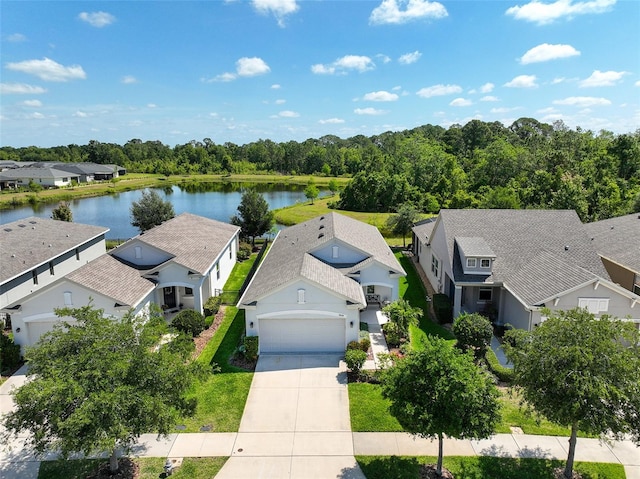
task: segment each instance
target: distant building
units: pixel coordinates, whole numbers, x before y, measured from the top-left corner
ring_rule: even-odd
[[[32,167],[24,167],[22,168],[8,169],[0,172],[0,189],[12,188],[16,187],[27,186],[32,182],[46,188],[59,187],[69,186],[73,180],[79,181],[80,175],[71,172],[49,167],[44,168]]]

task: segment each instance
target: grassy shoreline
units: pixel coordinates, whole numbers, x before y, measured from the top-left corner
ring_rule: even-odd
[[[251,175],[173,175],[168,177],[157,174],[148,174],[130,173],[113,181],[109,181],[80,185],[71,187],[48,189],[37,192],[24,192],[4,193],[0,194],[0,210],[29,204],[48,203],[115,194],[123,192],[151,187],[159,187],[189,183],[203,182],[216,183],[271,183],[289,185],[305,185],[312,179],[317,186],[324,187],[328,186],[330,180],[335,179],[341,187],[347,184],[350,178],[336,178],[307,175],[303,176],[255,174]]]

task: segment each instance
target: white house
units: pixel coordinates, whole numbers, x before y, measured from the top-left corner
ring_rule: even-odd
[[[22,168],[10,169],[0,172],[0,183],[3,189],[10,185],[23,186],[27,186],[32,182],[46,188],[57,187],[61,187],[70,185],[72,180],[77,180],[81,177],[79,174],[48,167],[39,168],[37,167],[24,167]]]
[[[260,353],[301,352],[343,352],[349,341],[358,340],[360,313],[369,303],[379,307],[381,303],[398,299],[400,277],[407,275],[375,227],[336,213],[330,213],[280,231],[237,306],[246,312],[246,332],[248,336],[259,336]]]
[[[571,210],[441,210],[437,218],[418,223],[413,229],[413,250],[435,291],[448,295],[452,302],[454,318],[464,312],[480,312],[499,325],[509,324],[517,328],[530,330],[544,320],[542,309],[565,310],[584,306],[597,316],[605,314],[640,323],[640,297],[612,282],[603,264],[576,213]]]

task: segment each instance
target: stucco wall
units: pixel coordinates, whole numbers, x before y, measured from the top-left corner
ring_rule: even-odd
[[[321,248],[310,252],[313,256],[327,263],[339,263],[346,264],[357,263],[367,258],[362,252],[355,250],[344,243],[334,240]],[[338,258],[333,257],[333,246],[338,246]]]
[[[609,299],[608,311],[599,314],[605,314],[622,319],[624,319],[628,316],[636,322],[640,322],[640,302],[631,307],[633,301],[612,289],[608,288],[605,284],[600,283],[596,289],[591,284],[569,294],[560,297],[557,305],[552,302],[545,304],[550,310],[568,310],[579,306],[579,298],[598,298]]]
[[[143,243],[136,239],[134,239],[122,245],[112,251],[113,255],[130,263],[143,266],[153,266],[158,265],[170,259],[171,255]],[[140,247],[141,258],[136,258],[136,247]]]

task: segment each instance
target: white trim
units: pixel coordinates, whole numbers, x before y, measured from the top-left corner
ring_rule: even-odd
[[[341,313],[337,313],[333,311],[302,310],[301,310],[284,310],[256,315],[256,320],[265,319],[294,319],[301,318],[299,319],[322,318],[333,318],[346,319],[346,315]]]

